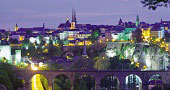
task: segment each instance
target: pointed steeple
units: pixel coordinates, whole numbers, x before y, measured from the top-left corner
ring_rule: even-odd
[[[161,18],[161,23],[163,23],[163,20]]]
[[[139,20],[139,16],[137,14],[136,21],[136,27],[139,27],[140,21]]]
[[[18,24],[16,22],[16,25],[14,29],[15,29],[16,32],[19,28],[18,29]]]
[[[75,29],[76,27],[77,22],[76,17],[76,12],[73,8],[72,11],[72,20],[70,29]]]
[[[74,9],[74,19],[76,25],[77,23],[76,12]]]
[[[86,49],[86,43],[84,38],[84,44],[83,55],[81,56],[87,56]]]
[[[45,23],[43,21],[43,28],[45,28]]]
[[[123,22],[121,18],[120,19],[118,25],[123,25]]]
[[[72,22],[76,22],[74,23],[77,24],[76,16],[76,12],[75,9],[72,9]]]

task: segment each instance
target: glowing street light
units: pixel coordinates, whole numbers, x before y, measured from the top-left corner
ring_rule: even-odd
[[[41,61],[39,64],[39,67],[43,67],[43,63]]]
[[[39,69],[33,64],[35,63],[31,63],[31,69],[35,71]]]

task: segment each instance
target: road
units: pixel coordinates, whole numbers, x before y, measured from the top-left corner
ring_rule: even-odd
[[[40,79],[40,74],[37,74],[33,76],[32,81],[32,90],[44,90],[43,86]]]

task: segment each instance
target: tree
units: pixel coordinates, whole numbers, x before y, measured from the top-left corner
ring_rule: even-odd
[[[62,52],[61,47],[57,47],[50,45],[49,44],[49,48],[48,53],[49,57],[57,56],[61,56],[62,54]]]
[[[70,90],[71,86],[70,81],[68,77],[64,75],[60,75],[56,77],[55,76],[54,83],[54,90]]]
[[[96,29],[92,31],[92,33],[91,37],[88,37],[88,40],[92,40],[93,43],[96,39],[97,41],[97,38],[100,36],[101,32],[99,29]]]
[[[27,30],[26,32],[26,36],[27,38],[31,36],[32,32],[32,30]]]
[[[0,40],[1,40],[3,36],[2,37],[2,33],[0,33]]]
[[[170,33],[168,33],[167,29],[165,32],[165,37],[166,41],[170,41]]]
[[[82,76],[78,73],[75,74],[74,86],[74,90],[95,90],[95,82],[94,78],[88,75],[86,75]]]
[[[116,77],[112,75],[107,75],[109,76],[105,76],[101,81],[100,87],[105,89],[106,90],[118,90],[118,81]]]
[[[14,68],[13,65],[11,65],[7,63],[0,63],[0,73],[1,71],[0,76],[0,84],[1,84],[5,85],[8,89],[9,90],[17,90],[18,88],[23,86],[23,84],[22,80],[17,77],[14,73],[15,73],[13,69]]]
[[[94,68],[93,69],[94,61],[93,60],[87,57],[81,56],[83,57],[81,57],[73,64],[72,69],[79,70],[93,70]]]
[[[108,58],[104,55],[99,55],[99,56],[96,61],[94,65],[95,68],[99,70],[106,70],[110,67],[110,63]]]
[[[111,57],[110,60],[110,69],[115,70],[113,69],[118,69],[120,64],[120,61],[118,56],[114,56],[116,57]]]
[[[141,39],[142,34],[142,30],[139,28],[136,29],[136,30],[132,32],[132,37],[135,42],[142,42],[142,37]]]
[[[92,31],[92,38],[95,39],[99,37],[100,35],[100,31],[99,30],[96,30]]]
[[[11,82],[9,78],[10,77],[0,75],[0,84],[2,84],[7,87],[8,90],[12,90],[13,87]]]
[[[159,7],[166,7],[170,6],[170,0],[142,0],[143,1],[141,1],[143,5],[144,3],[144,7],[148,7],[148,9],[156,10],[158,6]]]

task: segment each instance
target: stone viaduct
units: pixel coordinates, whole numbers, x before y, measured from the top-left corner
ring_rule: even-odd
[[[32,77],[36,74],[40,74],[45,76],[47,78],[48,82],[48,90],[52,90],[53,80],[56,76],[61,75],[66,75],[70,80],[71,86],[71,90],[73,90],[74,86],[73,85],[76,72],[77,73],[79,73],[81,75],[88,75],[94,77],[95,81],[95,90],[100,90],[100,85],[101,81],[104,77],[108,75],[112,75],[118,78],[119,86],[119,90],[126,90],[124,89],[125,85],[125,80],[126,76],[131,75],[129,74],[134,74],[140,77],[142,81],[142,90],[148,90],[148,82],[150,78],[151,77],[156,74],[159,74],[161,77],[163,84],[170,85],[170,73],[169,69],[168,71],[131,71],[133,70],[129,71],[98,71],[99,70],[93,71],[88,71],[74,70],[70,70],[66,71],[66,70],[61,71],[45,70],[31,71],[33,70],[19,70],[16,72],[17,76],[21,76],[25,80],[25,84],[27,88],[30,88],[30,81]]]

